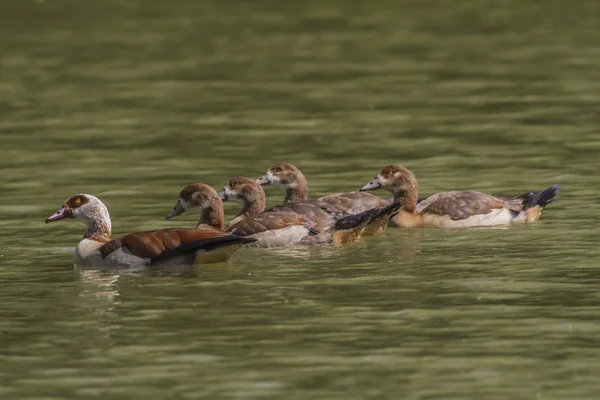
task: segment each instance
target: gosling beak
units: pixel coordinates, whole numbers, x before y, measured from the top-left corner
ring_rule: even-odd
[[[72,213],[63,206],[54,214],[49,217],[44,221],[47,223],[52,222],[68,218],[72,218]]]
[[[229,200],[229,196],[225,188],[219,193],[219,195],[222,201],[224,201],[224,202]]]
[[[264,175],[262,176],[256,180],[257,183],[262,186],[270,185],[271,182],[270,181],[268,175]]]
[[[361,188],[360,191],[366,191],[379,189],[382,187],[377,176],[375,178]]]
[[[184,207],[181,204],[181,200],[178,200],[175,207],[173,209],[170,214],[166,216],[166,218],[167,220],[180,215],[186,211]]]

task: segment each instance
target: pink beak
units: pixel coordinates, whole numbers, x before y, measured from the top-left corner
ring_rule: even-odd
[[[54,214],[46,219],[46,223],[52,222],[71,217],[71,215],[63,205],[55,214]]]

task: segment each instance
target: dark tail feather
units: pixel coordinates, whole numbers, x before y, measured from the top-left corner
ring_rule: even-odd
[[[371,218],[363,234],[364,235],[380,235],[384,233],[387,227],[390,220],[399,212],[401,207],[403,203],[400,201],[398,202],[389,204],[385,207],[377,209],[377,211]]]
[[[559,193],[559,185],[554,185],[543,190],[537,191],[533,191],[522,194],[516,197],[516,199],[523,199],[523,206],[524,210],[537,206],[544,208],[547,204],[556,200],[556,197]]]
[[[329,228],[322,232],[317,232],[311,229],[311,235],[302,240],[307,244],[337,244],[346,243],[354,241],[362,236],[368,223],[371,219],[379,210],[377,207],[359,214],[346,216],[335,221]]]
[[[156,263],[164,261],[170,258],[188,254],[191,255],[201,250],[207,252],[223,247],[245,244],[255,242],[257,239],[243,237],[232,235],[224,236],[193,241],[183,243],[178,247],[163,253],[155,257],[151,258],[151,263]]]
[[[372,216],[370,221],[378,220],[383,217],[387,217],[389,221],[389,219],[390,219],[399,213],[400,209],[403,204],[402,201],[397,201],[399,202],[392,203],[385,207],[379,209],[378,208],[376,213]]]
[[[374,208],[361,213],[360,214],[352,215],[339,219],[334,225],[334,231],[347,230],[356,228],[366,224],[371,221],[373,217],[377,214],[379,210],[378,208]]]

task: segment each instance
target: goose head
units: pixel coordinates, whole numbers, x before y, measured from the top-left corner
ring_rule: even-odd
[[[177,203],[169,215],[165,216],[167,220],[180,215],[187,211],[202,214],[207,209],[222,203],[218,193],[211,187],[202,183],[195,183],[187,186],[181,190]]]
[[[105,205],[95,196],[88,194],[77,194],[68,198],[61,207],[52,215],[46,219],[46,223],[54,222],[66,219],[75,219],[81,221],[86,225],[87,229],[86,233],[84,237],[89,238],[95,238],[99,240],[109,240],[111,233],[111,221],[109,213]]]
[[[295,188],[301,185],[306,185],[306,179],[300,170],[292,164],[288,163],[280,163],[270,166],[264,175],[257,179],[257,183],[263,186],[272,185],[281,187],[284,189]]]
[[[373,180],[369,182],[360,189],[360,191],[367,191],[379,189],[387,190],[395,194],[416,190],[416,179],[411,171],[402,166],[396,165],[388,165],[380,170]]]

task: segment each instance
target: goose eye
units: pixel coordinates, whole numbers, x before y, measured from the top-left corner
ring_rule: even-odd
[[[391,171],[387,171],[385,175],[387,178],[391,178],[393,176],[393,172],[390,170]]]
[[[237,188],[239,185],[239,183],[237,182],[232,182],[231,185],[232,188]]]
[[[75,205],[77,205],[81,204],[81,198],[75,198],[73,202],[74,202]]]
[[[277,167],[274,172],[277,174],[280,174],[282,172],[282,168],[281,167]]]

